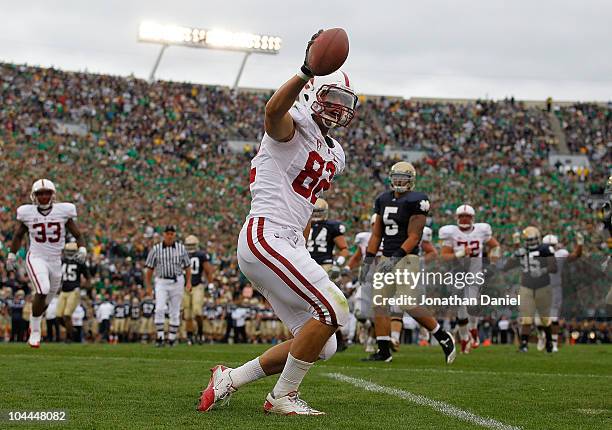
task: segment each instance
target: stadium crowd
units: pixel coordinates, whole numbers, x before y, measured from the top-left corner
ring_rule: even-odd
[[[152,244],[160,240],[160,228],[170,221],[178,226],[180,235],[196,234],[216,265],[215,290],[206,296],[207,339],[226,341],[234,336],[236,319],[250,340],[273,341],[288,336],[258,295],[250,295],[247,280],[239,272],[235,255],[236,237],[249,208],[248,170],[257,146],[249,143],[240,151],[231,150],[228,140],[256,142],[263,136],[263,113],[270,91],[232,91],[223,87],[157,81],[152,84],[137,78],[71,72],[12,64],[0,64],[0,171],[7,185],[0,195],[0,266],[2,331],[6,336],[9,325],[15,340],[25,336],[30,298],[26,272],[7,273],[3,263],[13,232],[16,206],[29,201],[29,189],[34,178],[45,177],[55,180],[60,200],[75,202],[90,251],[91,290],[82,295],[83,338],[109,338],[110,329],[100,333],[102,303],[145,301],[142,283],[144,260]],[[346,223],[349,237],[367,228],[374,196],[386,187],[386,172],[392,161],[384,152],[390,148],[423,151],[426,156],[415,164],[419,176],[417,187],[428,194],[432,203],[430,224],[435,232],[440,225],[454,222],[454,208],[467,201],[477,209],[477,220],[489,222],[502,245],[511,246],[511,234],[537,219],[543,233],[555,233],[569,244],[578,230],[585,235],[587,255],[600,255],[612,247],[601,239],[596,211],[591,210],[593,184],[603,184],[612,166],[612,109],[598,105],[580,104],[557,111],[571,150],[588,154],[593,161],[591,169],[574,170],[548,164],[547,155],[556,149],[557,141],[544,111],[512,100],[461,103],[426,102],[380,97],[361,97],[358,115],[348,130],[337,130],[336,137],[346,144],[347,168],[326,196],[332,216]],[[130,338],[129,325],[123,337]]]

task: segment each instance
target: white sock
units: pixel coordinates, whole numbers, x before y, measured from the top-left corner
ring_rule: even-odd
[[[294,358],[289,352],[285,366],[272,392],[274,398],[278,398],[282,397],[293,391],[297,391],[305,375],[313,364]]]
[[[400,332],[398,331],[391,331],[391,338],[399,343],[400,339]]]
[[[42,316],[34,317],[36,316],[31,316],[30,319],[30,328],[32,332],[38,332],[38,334],[41,330],[41,324]]]
[[[466,325],[459,325],[458,329],[460,336],[461,339],[463,340],[467,340],[469,339],[469,335],[468,326]]]
[[[232,384],[234,388],[238,388],[244,385],[262,378],[267,376],[262,368],[258,356],[256,358],[234,369],[229,372],[230,379],[232,380]]]

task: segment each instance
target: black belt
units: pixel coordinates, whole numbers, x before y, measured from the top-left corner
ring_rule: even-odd
[[[178,275],[180,276],[168,277],[161,277],[161,279],[170,280],[172,280],[176,282],[178,278],[184,276],[182,275]]]

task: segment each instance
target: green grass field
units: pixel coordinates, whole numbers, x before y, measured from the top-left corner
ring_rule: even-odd
[[[264,350],[266,346],[238,345],[211,345],[157,349],[147,345],[42,345],[40,350],[32,350],[23,344],[1,344],[0,349],[0,410],[67,410],[69,421],[52,427],[83,429],[121,428],[286,429],[455,429],[478,428],[511,429],[612,429],[612,346],[584,346],[566,347],[552,357],[531,349],[527,355],[518,354],[513,346],[480,348],[468,356],[459,356],[452,366],[442,365],[442,352],[436,347],[403,347],[391,364],[361,364],[362,348],[355,347],[313,367],[301,388],[302,396],[314,407],[328,412],[325,417],[281,417],[263,415],[262,406],[266,393],[272,388],[277,377],[271,377],[242,388],[235,394],[228,407],[202,415],[194,410],[199,390],[206,385],[213,363],[236,365]],[[11,424],[0,421],[0,428],[44,428],[50,424]]]

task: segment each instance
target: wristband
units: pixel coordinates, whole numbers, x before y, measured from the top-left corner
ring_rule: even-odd
[[[403,257],[407,255],[407,253],[404,249],[400,247],[400,248],[393,253],[393,257]]]
[[[301,67],[296,74],[299,77],[306,82],[307,82],[314,77],[314,76],[311,70],[304,64]]]
[[[342,266],[345,262],[346,260],[344,256],[339,256],[336,261],[336,263],[338,266]]]
[[[374,253],[366,252],[366,257],[375,257],[376,255]]]

